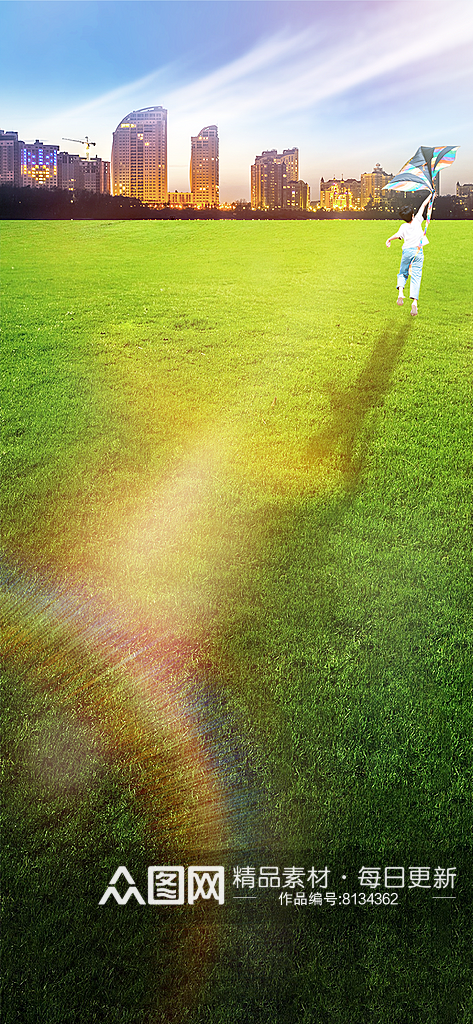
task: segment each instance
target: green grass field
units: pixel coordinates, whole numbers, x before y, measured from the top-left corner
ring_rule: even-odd
[[[93,222],[8,222],[2,225],[4,431],[3,454],[5,836],[6,969],[5,1024],[151,1024],[173,1020],[197,1024],[408,1024],[470,1024],[473,1012],[471,992],[472,665],[471,574],[472,388],[471,223],[431,222],[417,319],[395,303],[400,249],[384,247],[393,222]],[[434,889],[403,893],[400,907],[305,908],[234,904],[177,909],[96,904],[120,863],[144,880],[147,864],[224,864],[333,865],[333,890],[343,865],[423,865],[457,868],[456,900],[433,903]]]

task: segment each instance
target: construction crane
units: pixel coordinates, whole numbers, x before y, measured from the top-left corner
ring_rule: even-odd
[[[89,154],[89,150],[90,146],[96,146],[96,142],[90,142],[87,135],[84,140],[70,139],[71,138],[62,137],[63,141],[73,141],[81,144],[86,146],[86,159],[88,160],[90,159]]]

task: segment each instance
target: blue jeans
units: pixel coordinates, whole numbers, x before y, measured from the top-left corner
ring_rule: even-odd
[[[419,295],[423,267],[424,253],[422,246],[419,251],[416,247],[403,250],[399,272],[397,279],[397,289],[402,288],[406,285],[409,273],[409,267],[411,267],[410,288],[410,299],[418,299]]]

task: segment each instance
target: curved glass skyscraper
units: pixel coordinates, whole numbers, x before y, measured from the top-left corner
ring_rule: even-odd
[[[167,203],[167,110],[159,105],[130,112],[120,123],[113,134],[111,165],[112,194],[136,197],[146,203]]]
[[[202,129],[198,136],[191,138],[190,185],[193,205],[197,207],[219,207],[219,143],[217,126],[211,125]]]

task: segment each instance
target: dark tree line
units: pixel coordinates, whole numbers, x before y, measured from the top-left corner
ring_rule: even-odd
[[[424,193],[406,194],[398,193],[382,200],[377,204],[371,203],[362,211],[328,211],[324,210],[308,211],[289,209],[267,211],[251,210],[249,204],[238,203],[230,210],[208,209],[204,210],[188,209],[177,210],[166,205],[159,209],[150,208],[138,199],[85,192],[72,192],[56,189],[24,188],[2,185],[0,189],[0,219],[11,220],[139,219],[167,219],[171,220],[210,219],[302,220],[309,219],[400,219],[399,209],[407,203],[417,208],[424,197]],[[473,219],[473,197],[466,199],[455,196],[439,196],[434,200],[433,217],[438,220],[453,219]]]
[[[105,194],[98,194],[84,191],[75,193],[64,190],[26,187],[22,188],[3,185],[0,189],[0,219],[50,219],[59,220],[82,219],[142,219],[153,213],[137,199],[125,197],[115,197]]]

